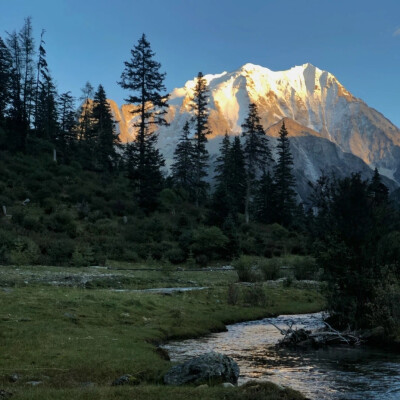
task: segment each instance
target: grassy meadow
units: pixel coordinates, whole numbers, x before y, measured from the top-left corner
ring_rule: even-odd
[[[281,285],[273,287],[267,283],[240,284],[235,270],[187,271],[164,268],[158,271],[144,270],[145,265],[111,264],[114,269],[96,268],[69,268],[30,266],[24,267],[2,266],[0,275],[1,329],[0,388],[13,394],[13,399],[159,399],[207,399],[241,398],[289,399],[302,398],[288,391],[282,391],[273,386],[229,389],[220,387],[197,389],[193,387],[175,388],[162,386],[162,376],[172,364],[156,346],[170,339],[193,337],[224,329],[227,323],[260,318],[274,314],[312,312],[324,308],[324,297],[314,289],[298,289]],[[159,287],[188,287],[208,287],[202,290],[166,294],[136,291],[140,289]],[[112,387],[112,382],[123,374],[131,374],[138,386]],[[16,382],[11,382],[10,377],[18,375]]]

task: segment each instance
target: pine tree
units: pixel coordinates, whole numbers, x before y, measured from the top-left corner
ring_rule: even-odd
[[[55,144],[59,141],[58,110],[57,97],[58,97],[55,86],[49,71],[46,59],[46,52],[44,48],[45,41],[43,40],[44,30],[42,30],[39,48],[39,54],[37,68],[36,86],[35,90],[34,99],[35,106],[33,116],[35,129],[37,134],[45,139],[50,140]]]
[[[227,132],[226,132],[220,146],[219,153],[215,163],[215,170],[216,174],[215,178],[218,183],[226,182],[226,179],[228,175],[228,164],[229,152],[231,147],[230,138]]]
[[[231,199],[232,210],[232,214],[243,213],[245,208],[246,190],[246,175],[245,158],[241,143],[240,138],[236,135],[228,152],[227,182],[228,192]]]
[[[7,108],[11,100],[11,70],[12,64],[10,52],[0,36],[0,126],[4,126],[5,122]]]
[[[59,96],[58,101],[58,106],[59,124],[61,131],[66,139],[66,142],[73,139],[74,137],[73,131],[75,127],[76,123],[76,114],[74,104],[74,99],[70,91],[63,93]]]
[[[79,135],[78,139],[82,141],[90,142],[92,133],[93,133],[91,117],[92,111],[92,101],[94,89],[90,82],[86,82],[85,86],[81,90],[82,93],[80,99],[82,103],[79,112],[80,117],[79,118]]]
[[[293,158],[290,149],[290,143],[288,138],[288,134],[284,122],[283,122],[280,130],[277,148],[278,152],[278,159],[274,169],[276,204],[276,222],[287,226],[291,224],[294,210],[296,206],[296,199],[295,201],[296,194],[294,190],[295,184],[295,179],[292,172],[293,166]]]
[[[47,63],[46,58],[46,52],[44,46],[45,43],[43,37],[45,32],[46,31],[42,30],[39,48],[39,52],[37,68],[36,86],[35,91],[35,106],[34,121],[35,129],[37,130],[38,109],[38,105],[40,88],[41,81],[46,78],[49,72]]]
[[[254,204],[253,202],[254,213],[258,221],[265,224],[270,224],[275,222],[276,208],[276,198],[274,182],[273,177],[269,171],[266,172],[264,171],[257,186],[256,193],[254,197]]]
[[[229,158],[229,152],[231,148],[230,138],[227,132],[226,132],[219,149],[219,154],[216,160],[215,167],[216,174],[215,178],[216,184],[212,199],[209,219],[211,224],[221,226],[228,217],[232,211],[231,197],[228,188]]]
[[[193,120],[195,128],[194,145],[194,185],[196,206],[199,206],[201,200],[205,198],[207,189],[207,184],[204,179],[207,175],[208,160],[209,156],[207,149],[206,150],[207,137],[211,132],[208,126],[208,118],[209,114],[208,105],[209,94],[208,93],[207,82],[202,73],[199,71],[197,78],[191,105],[194,115]]]
[[[268,166],[273,162],[265,132],[261,124],[256,104],[250,103],[248,115],[242,125],[243,130],[242,134],[245,139],[244,148],[244,152],[246,164],[246,182],[247,186],[246,190],[245,215],[246,223],[248,223],[250,218],[250,204],[258,174],[264,172]]]
[[[388,202],[389,195],[389,191],[387,187],[382,182],[379,172],[377,168],[375,168],[373,177],[372,178],[368,188],[369,192],[374,204],[377,205],[387,204]]]
[[[23,108],[21,83],[22,79],[22,55],[17,33],[15,31],[8,35],[7,40],[7,45],[11,58],[10,92],[11,99],[8,114],[8,123],[9,131],[13,133],[9,136],[9,147],[14,149],[21,150],[25,149],[27,133],[27,122],[24,117],[24,112]]]
[[[58,113],[59,119],[58,123],[60,132],[59,134],[60,140],[60,145],[64,158],[67,159],[72,151],[75,144],[76,138],[76,113],[74,105],[74,99],[70,91],[60,94],[58,101]]]
[[[163,125],[168,125],[165,119],[168,95],[162,93],[166,90],[164,85],[165,73],[160,72],[161,64],[154,60],[155,53],[151,49],[150,44],[143,33],[138,43],[131,51],[132,59],[125,63],[125,68],[121,76],[120,87],[134,92],[126,100],[131,104],[136,105],[131,112],[135,117],[133,125],[137,130],[136,138],[127,148],[125,155],[129,169],[129,174],[135,187],[140,205],[148,210],[154,208],[157,202],[157,197],[162,185],[162,177],[161,168],[165,163],[163,158],[156,146],[157,139],[156,128]]]
[[[51,141],[56,145],[58,144],[59,136],[58,119],[57,98],[57,94],[55,86],[49,73],[43,75],[42,82],[40,82],[40,86],[37,105],[36,108],[37,112],[35,124],[39,136],[47,140]]]
[[[213,196],[210,219],[212,223],[219,225],[223,228],[226,221],[229,219],[229,224],[225,225],[231,227],[237,222],[237,214],[243,212],[244,206],[246,189],[245,180],[246,176],[244,156],[239,137],[235,137],[231,145],[229,136],[226,134],[221,144],[219,157],[217,159],[217,164],[216,187]]]
[[[34,62],[33,58],[35,53],[35,49],[33,35],[32,21],[31,17],[27,17],[21,30],[19,33],[19,40],[21,52],[22,70],[22,96],[23,112],[24,118],[27,122],[27,129],[29,129],[31,118],[34,99],[35,95],[34,90]]]
[[[175,185],[184,189],[189,195],[193,194],[193,186],[193,172],[194,168],[193,161],[193,155],[194,151],[192,141],[189,137],[190,129],[189,122],[186,122],[183,128],[182,134],[176,147],[174,154],[174,162],[171,167],[172,171],[172,178]]]
[[[91,118],[93,122],[93,130],[96,143],[95,148],[97,162],[100,168],[105,169],[111,172],[115,170],[118,158],[116,149],[120,144],[119,137],[115,129],[115,124],[105,91],[102,85],[99,85],[98,89],[94,96]]]

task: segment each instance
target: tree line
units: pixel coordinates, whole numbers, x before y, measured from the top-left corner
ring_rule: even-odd
[[[4,41],[0,36],[0,126],[2,130],[1,148],[17,152],[28,152],[44,143],[50,143],[59,162],[79,161],[84,168],[113,174],[122,172],[127,174],[135,191],[135,200],[146,212],[156,209],[161,190],[167,187],[181,191],[197,207],[210,203],[213,215],[209,217],[216,223],[222,225],[224,220],[235,221],[239,213],[244,213],[247,224],[251,219],[266,223],[276,222],[289,226],[293,223],[296,205],[295,182],[292,172],[293,163],[285,126],[281,128],[278,149],[278,158],[275,162],[255,104],[250,104],[247,117],[243,126],[242,140],[237,137],[231,142],[227,132],[224,138],[216,164],[215,188],[210,196],[210,169],[209,155],[206,145],[211,131],[208,124],[209,110],[209,94],[207,82],[201,72],[197,75],[191,103],[192,118],[185,123],[176,147],[170,176],[166,178],[164,171],[165,161],[157,145],[157,129],[168,124],[165,118],[168,106],[168,95],[164,84],[165,76],[145,35],[141,37],[131,51],[131,59],[125,62],[119,85],[129,93],[126,100],[132,107],[133,123],[136,133],[135,139],[125,146],[121,146],[113,117],[104,87],[100,84],[96,91],[88,81],[83,88],[79,108],[75,107],[75,100],[70,91],[58,94],[46,59],[45,40],[45,30],[41,34],[38,49],[35,50],[31,17],[26,19],[21,31],[8,33]]]

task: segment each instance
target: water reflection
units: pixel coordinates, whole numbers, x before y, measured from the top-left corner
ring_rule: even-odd
[[[275,349],[274,344],[282,337],[276,328],[271,325],[270,321],[284,329],[287,323],[294,322],[297,327],[315,328],[321,325],[321,314],[309,314],[307,315],[283,316],[276,318],[231,325],[227,327],[229,331],[209,335],[199,339],[172,342],[164,346],[168,351],[173,361],[183,361],[194,356],[211,351],[221,352],[233,358],[238,362],[241,372],[239,384],[251,379],[267,380],[299,390],[311,399],[320,400],[328,399],[343,400],[370,400],[375,399],[400,400],[400,355],[384,351],[361,348],[332,347],[324,349],[303,351]]]

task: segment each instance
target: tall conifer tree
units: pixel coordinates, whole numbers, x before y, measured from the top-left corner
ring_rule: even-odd
[[[269,170],[268,172],[264,172],[259,181],[254,198],[254,212],[256,217],[258,221],[262,223],[269,224],[275,222],[276,208],[276,204],[274,180]]]
[[[246,175],[245,158],[241,143],[240,138],[236,135],[228,152],[228,159],[227,178],[228,192],[231,198],[232,210],[232,214],[243,213],[245,208],[246,190]]]
[[[27,17],[21,30],[19,33],[19,40],[21,52],[22,70],[22,99],[24,118],[27,122],[26,129],[29,129],[32,113],[33,104],[35,95],[34,86],[34,61],[35,47],[34,43],[32,21],[31,17]]]
[[[383,184],[378,170],[379,169],[375,168],[373,177],[372,178],[368,188],[370,196],[372,197],[374,205],[378,205],[387,204],[389,196],[389,191],[386,185]]]
[[[35,123],[38,134],[45,139],[50,140],[55,144],[57,144],[59,139],[58,120],[57,94],[55,86],[49,73],[43,74],[43,78],[40,84],[40,89],[37,102],[36,111],[36,119]]]
[[[81,106],[79,112],[80,117],[79,118],[80,123],[79,124],[79,140],[83,140],[87,142],[91,142],[91,136],[93,132],[92,125],[91,117],[92,111],[92,100],[94,92],[94,89],[90,82],[86,82],[85,86],[81,90],[82,93],[80,98]]]
[[[206,146],[208,140],[207,137],[211,132],[208,125],[208,118],[209,114],[208,105],[209,94],[208,93],[207,82],[202,73],[199,71],[197,78],[191,105],[194,115],[193,119],[195,132],[194,143],[194,179],[195,201],[197,206],[199,206],[200,202],[206,196],[207,184],[204,179],[207,175],[208,160],[209,156]]]
[[[136,138],[127,147],[126,157],[130,170],[130,175],[137,193],[139,204],[146,209],[153,209],[157,202],[157,197],[162,185],[162,177],[161,168],[164,164],[164,160],[156,145],[157,139],[156,128],[164,125],[168,125],[165,119],[168,95],[163,93],[166,89],[163,82],[166,74],[160,72],[161,64],[154,60],[155,53],[151,49],[150,44],[144,33],[131,51],[131,59],[125,63],[125,68],[121,76],[120,86],[134,93],[126,99],[130,104],[136,105],[131,112],[135,117],[132,124],[137,130]]]
[[[283,122],[280,130],[277,148],[278,152],[278,158],[274,169],[275,191],[277,210],[276,216],[277,218],[277,222],[287,226],[291,224],[296,204],[296,194],[294,189],[296,181],[293,172],[293,158],[290,149],[290,143],[288,138],[288,134],[284,122]]]
[[[9,130],[12,134],[9,139],[9,143],[10,147],[19,150],[25,150],[27,131],[27,122],[24,116],[24,111],[22,99],[22,90],[21,86],[22,78],[22,55],[18,35],[15,31],[8,35],[7,40],[7,45],[11,58],[11,75],[10,90],[11,102],[8,114],[9,118],[8,122]]]
[[[230,148],[231,148],[230,138],[227,132],[226,132],[223,139],[219,150],[219,154],[216,160],[215,167],[216,176],[215,178],[218,183],[225,183],[228,175],[229,162],[228,161]]]
[[[244,148],[244,152],[246,164],[246,183],[245,218],[248,224],[250,217],[250,205],[254,190],[257,178],[257,175],[265,171],[268,166],[273,162],[265,132],[261,124],[261,122],[256,105],[250,102],[248,115],[242,125],[242,134],[245,139]]]
[[[35,106],[34,121],[35,129],[37,130],[38,109],[39,101],[39,95],[41,87],[41,82],[47,77],[48,73],[48,67],[46,59],[46,52],[44,47],[45,43],[43,37],[45,32],[46,31],[42,30],[39,48],[39,52],[37,68],[36,86],[35,91]]]
[[[11,98],[11,70],[12,64],[10,52],[0,36],[0,126],[4,126],[6,114],[7,106],[8,108]]]
[[[217,159],[216,174],[216,187],[213,196],[213,203],[211,213],[212,222],[223,227],[225,222],[229,219],[231,225],[236,223],[237,219],[237,214],[243,212],[244,208],[246,188],[246,173],[244,156],[239,137],[235,137],[231,145],[229,136],[226,134],[221,144],[219,157]]]
[[[174,162],[172,165],[172,177],[175,185],[182,188],[187,191],[189,195],[193,195],[193,170],[194,172],[193,157],[194,150],[191,138],[189,138],[190,130],[189,122],[186,122],[183,128],[182,134],[176,147],[174,154]]]
[[[74,105],[74,99],[70,91],[60,94],[58,101],[58,113],[59,119],[60,139],[60,143],[64,157],[66,159],[69,153],[73,148],[75,144],[76,138],[76,113]]]
[[[96,152],[95,156],[98,166],[102,169],[111,172],[116,168],[118,156],[116,150],[120,143],[119,137],[115,129],[115,124],[105,91],[102,85],[99,86],[94,96],[92,113],[91,116],[93,123],[94,136],[96,141],[95,150]]]

